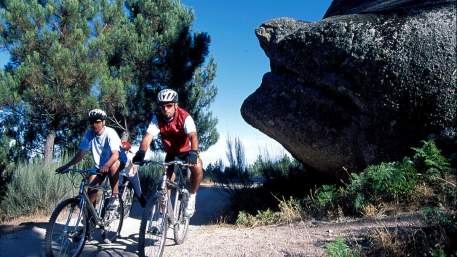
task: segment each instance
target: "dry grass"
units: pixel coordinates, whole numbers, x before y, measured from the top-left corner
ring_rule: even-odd
[[[280,218],[281,222],[286,223],[291,223],[297,221],[299,221],[303,219],[304,212],[302,207],[299,201],[298,200],[291,197],[289,200],[282,199],[279,203],[280,214]]]
[[[389,232],[387,228],[383,227],[385,228],[380,228],[375,230],[374,237],[373,237],[375,244],[378,247],[382,249],[387,253],[391,254],[394,256],[405,256],[406,254],[402,246],[401,242],[397,239],[397,235],[395,233]]]
[[[379,209],[375,206],[372,204],[368,204],[363,207],[362,212],[365,217],[378,217],[380,213]]]
[[[18,217],[4,222],[1,224],[0,225],[10,225],[15,226],[20,225],[24,223],[35,222],[47,222],[49,221],[50,213],[43,211],[39,211],[34,214],[25,216]]]

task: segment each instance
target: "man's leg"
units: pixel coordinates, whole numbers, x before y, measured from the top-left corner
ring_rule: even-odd
[[[190,176],[191,184],[191,190],[187,206],[185,210],[184,215],[188,217],[192,217],[195,211],[196,195],[196,193],[198,190],[203,177],[202,161],[199,157],[198,160],[197,165],[190,167],[191,173],[191,178]]]
[[[146,200],[142,192],[141,186],[138,174],[137,172],[133,177],[128,177],[129,180],[131,184],[135,195],[139,201],[141,206],[144,208],[146,205]]]
[[[201,182],[203,178],[203,175],[202,162],[200,158],[198,158],[198,161],[196,165],[192,167],[190,167],[191,173],[191,178],[190,176],[191,184],[191,194],[195,194],[198,190]]]
[[[104,179],[97,175],[91,175],[89,179],[89,184],[90,186],[94,186],[100,184],[103,180]],[[97,196],[97,189],[93,189],[89,188],[88,191],[88,195],[89,199],[95,207],[96,204]]]
[[[119,183],[119,175],[120,161],[116,161],[110,168],[110,172],[111,176],[109,177],[112,190],[112,196],[118,196],[119,192],[118,181]]]

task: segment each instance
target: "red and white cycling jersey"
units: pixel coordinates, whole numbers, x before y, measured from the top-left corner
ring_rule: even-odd
[[[152,118],[147,130],[147,133],[151,134],[155,139],[160,134],[166,153],[171,154],[177,154],[190,151],[191,149],[191,145],[190,140],[188,135],[193,132],[196,132],[196,127],[193,119],[186,110],[178,107],[172,120],[168,122],[164,120],[162,116],[155,113]]]

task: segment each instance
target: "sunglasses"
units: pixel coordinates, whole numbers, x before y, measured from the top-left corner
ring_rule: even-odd
[[[174,106],[174,103],[167,103],[169,104],[164,104],[160,105],[160,108],[163,109],[169,109]]]
[[[104,121],[100,119],[95,119],[97,120],[89,120],[90,125],[91,124],[95,124]]]

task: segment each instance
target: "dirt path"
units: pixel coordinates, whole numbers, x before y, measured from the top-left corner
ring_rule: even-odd
[[[29,257],[42,256],[42,246],[49,217],[41,217],[31,221],[24,221],[17,225],[0,224],[0,257]],[[87,241],[81,256],[137,256],[137,250],[138,232],[142,213],[142,209],[136,202],[129,218],[125,220],[121,233],[121,237],[115,242],[111,244],[105,244],[101,243],[97,240]],[[196,206],[197,212],[191,220],[192,227],[197,227],[216,223],[229,202],[228,195],[218,187],[202,185],[198,193]],[[96,232],[94,238],[101,238]],[[170,235],[174,234],[170,231]]]
[[[209,226],[193,226],[189,232],[189,237],[181,246],[174,246],[170,238],[168,242],[169,247],[165,248],[164,257],[174,257],[178,256],[183,257],[215,257],[219,256],[238,257],[255,257],[259,256],[266,257],[274,257],[278,256],[295,257],[327,256],[325,252],[325,244],[339,237],[347,237],[358,238],[369,231],[373,232],[377,229],[381,231],[390,231],[400,228],[412,228],[420,225],[418,216],[406,215],[395,218],[357,220],[349,220],[342,222],[334,223],[310,221],[286,225],[251,228],[222,227],[217,225]]]
[[[407,215],[394,218],[355,220],[348,220],[336,223],[312,221],[297,223],[291,225],[269,226],[254,228],[239,228],[232,226],[226,226],[214,225],[225,207],[227,207],[228,195],[216,187],[202,187],[197,198],[197,214],[192,218],[187,239],[182,245],[176,246],[171,237],[173,233],[169,231],[164,253],[164,257],[210,257],[227,256],[231,257],[286,256],[290,257],[325,256],[325,244],[329,241],[341,237],[357,237],[373,229],[390,230],[399,227],[411,227],[418,226],[419,222],[416,216]],[[27,222],[17,226],[0,225],[0,257],[19,257],[42,256],[42,243],[47,222],[43,221]],[[112,244],[101,244],[96,239],[87,243],[81,256],[136,256],[139,226],[141,213],[139,206],[134,206],[131,216],[126,220],[119,240]]]

